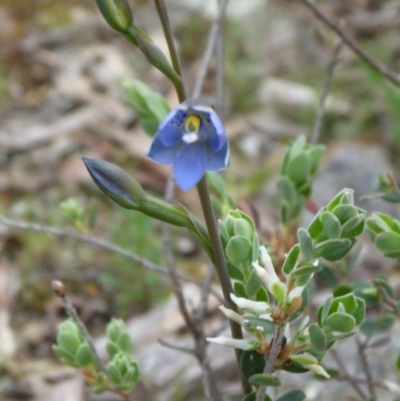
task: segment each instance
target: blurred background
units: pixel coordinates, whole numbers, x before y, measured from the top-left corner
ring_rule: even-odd
[[[140,79],[166,97],[172,108],[178,103],[173,87],[158,71],[150,67],[141,53],[105,23],[92,0],[0,0],[0,215],[14,220],[79,231],[109,241],[157,264],[163,265],[160,226],[145,216],[119,208],[103,196],[93,184],[79,156],[83,155],[103,158],[119,165],[133,175],[150,193],[163,196],[169,168],[153,164],[146,156],[151,139],[144,133],[135,113],[123,98],[122,84],[125,79]],[[55,337],[57,324],[64,316],[58,300],[54,298],[50,286],[52,279],[62,279],[74,304],[93,335],[99,334],[112,315],[131,321],[138,352],[149,365],[137,399],[198,399],[199,376],[195,368],[185,369],[196,362],[188,357],[176,365],[167,365],[168,356],[155,345],[158,338],[167,334],[178,339],[186,334],[173,300],[168,278],[150,272],[119,255],[71,238],[9,227],[0,223],[0,356],[0,400],[113,400],[112,395],[96,396],[86,394],[79,374],[63,368],[51,350]],[[224,27],[225,80],[223,116],[232,148],[231,166],[224,174],[230,192],[236,204],[258,217],[260,234],[267,239],[276,228],[277,216],[269,201],[285,144],[300,134],[310,135],[315,121],[319,97],[338,38],[298,1],[230,0]],[[319,208],[345,186],[355,189],[356,199],[376,191],[379,175],[391,171],[397,176],[400,159],[400,90],[359,59],[348,47],[344,46],[339,53],[328,96],[325,117],[319,141],[328,146],[323,168],[314,186],[314,200]],[[400,70],[400,0],[324,0],[317,3],[332,19],[345,21],[345,28],[368,53],[394,71]],[[217,6],[213,0],[166,0],[182,61],[186,85],[190,90],[193,86]],[[173,244],[180,270],[201,278],[208,262],[191,238],[180,230],[174,230]],[[366,237],[360,257],[352,275],[366,279],[380,271],[388,274],[397,289],[400,282],[397,266],[377,254]],[[135,20],[167,54],[167,49],[153,2],[144,0],[130,0]],[[357,204],[369,212],[376,210],[400,216],[396,205],[374,200]],[[216,86],[214,61],[211,65],[203,87],[203,94],[212,101]],[[177,194],[177,199],[202,217],[195,191]],[[234,400],[238,390],[233,369],[225,371],[224,391]],[[331,399],[342,399],[352,393],[337,382],[330,384]],[[224,367],[232,365],[231,350],[223,350],[217,369],[223,377]],[[302,384],[310,400],[321,396],[324,386]],[[210,327],[221,321],[221,315],[210,312]],[[380,364],[376,371],[383,375],[386,369]],[[188,296],[195,297],[193,288],[188,288]],[[172,369],[167,376],[163,363]],[[152,371],[158,380],[148,378]]]

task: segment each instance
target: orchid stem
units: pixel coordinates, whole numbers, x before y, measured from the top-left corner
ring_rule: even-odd
[[[233,290],[227,268],[226,261],[220,238],[217,222],[212,206],[208,186],[204,175],[197,186],[198,192],[208,232],[210,237],[210,241],[214,258],[214,265],[219,278],[226,306],[237,312],[237,306],[231,301],[230,296]],[[174,41],[164,0],[154,0],[168,46],[173,67],[176,72],[182,79],[178,82],[173,82],[180,102],[186,101],[186,91],[183,83],[180,59]],[[232,337],[236,339],[243,339],[243,335],[241,327],[237,322],[230,321],[230,325]],[[244,394],[249,394],[252,390],[250,385],[240,374],[242,387]],[[238,368],[240,365],[241,350],[235,350]]]
[[[181,103],[186,100],[186,94],[185,87],[183,81],[180,59],[178,54],[173,36],[171,27],[166,7],[164,0],[154,0],[155,6],[161,22],[164,34],[168,47],[173,67],[175,71],[181,79],[172,82],[176,90],[179,100]]]

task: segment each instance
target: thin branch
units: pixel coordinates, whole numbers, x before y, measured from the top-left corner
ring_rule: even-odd
[[[213,265],[210,263],[208,266],[206,275],[203,281],[202,287],[201,290],[201,296],[200,300],[199,305],[195,313],[195,319],[203,319],[207,311],[207,299],[209,295],[215,270]]]
[[[192,96],[194,98],[198,98],[201,94],[202,86],[207,73],[208,67],[216,45],[223,21],[227,5],[229,0],[221,0],[219,6],[218,12],[216,17],[211,27],[206,48],[202,60],[201,64],[195,83]]]
[[[163,28],[164,34],[169,50],[173,67],[175,71],[180,77],[181,79],[179,83],[173,82],[180,102],[183,102],[186,98],[186,93],[182,75],[180,59],[178,54],[172,32],[171,26],[169,20],[167,9],[164,0],[154,0],[155,6],[161,22]]]
[[[220,26],[217,37],[217,41],[215,50],[216,66],[216,87],[215,102],[214,106],[216,111],[220,116],[223,119],[225,113],[223,108],[224,100],[224,79],[225,63],[225,59],[224,26],[224,20],[222,20]],[[223,0],[218,0],[218,4],[220,7]]]
[[[364,400],[368,397],[364,393],[359,384],[347,371],[347,369],[345,365],[334,348],[330,350],[332,356],[335,360],[342,374],[345,379],[352,387],[360,397],[363,401]]]
[[[58,227],[47,226],[35,223],[28,223],[21,221],[10,219],[0,215],[0,223],[8,227],[30,231],[47,233],[61,237],[67,237],[94,245],[98,247],[118,254],[141,265],[143,267],[148,270],[167,276],[169,275],[168,271],[164,268],[157,265],[144,258],[142,258],[131,252],[111,243],[97,237],[81,234],[75,231],[59,229]],[[178,272],[179,279],[186,281],[191,282],[201,287],[197,280],[189,276],[179,273]],[[219,300],[223,303],[223,299],[219,293],[211,289],[211,293]]]
[[[170,349],[185,353],[193,355],[195,355],[195,349],[187,347],[179,346],[172,344],[164,340],[160,339],[159,338],[158,342],[165,347]]]
[[[318,142],[321,132],[322,125],[325,112],[326,101],[328,94],[331,81],[333,76],[334,70],[338,60],[338,57],[344,43],[343,39],[340,39],[337,43],[334,49],[331,60],[328,65],[326,74],[322,89],[320,95],[318,109],[313,131],[310,142],[314,144]]]
[[[336,32],[343,40],[354,52],[374,69],[384,76],[390,81],[397,86],[400,86],[400,80],[399,75],[392,71],[388,69],[385,65],[371,57],[368,53],[363,50],[352,36],[345,31],[335,22],[328,16],[317,6],[310,0],[298,0],[311,10],[316,16],[319,19],[326,25]]]
[[[88,344],[96,360],[97,364],[99,368],[108,378],[112,382],[108,372],[103,362],[100,358],[97,352],[92,339],[89,334],[85,326],[80,319],[66,294],[64,284],[60,281],[54,280],[51,285],[54,292],[57,297],[61,299],[62,304],[68,317],[74,321],[78,327],[80,332]]]
[[[282,347],[282,341],[286,327],[287,321],[287,317],[280,325],[276,326],[274,333],[272,345],[268,356],[264,370],[264,374],[272,374],[274,370],[274,365],[278,355]],[[267,390],[267,386],[260,386],[257,392],[256,401],[263,401]]]
[[[361,342],[358,336],[355,337],[362,365],[366,376],[368,389],[369,393],[369,397],[372,399],[375,399],[375,391],[373,382],[373,378],[370,369],[370,367],[367,360],[365,352],[365,347]]]

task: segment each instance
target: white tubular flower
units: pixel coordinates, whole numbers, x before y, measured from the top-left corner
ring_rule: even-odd
[[[387,389],[389,391],[393,394],[398,395],[400,395],[400,387],[398,384],[388,380],[384,380],[383,383],[384,385]]]
[[[260,246],[259,251],[261,255],[261,260],[264,267],[273,282],[280,281],[274,269],[271,258],[265,246]]]
[[[207,338],[206,337],[207,341],[217,344],[247,351],[253,350],[257,348],[259,344],[255,341],[251,340],[239,339],[241,340],[225,337],[216,337],[214,338]]]
[[[256,261],[252,263],[252,265],[256,271],[257,274],[266,288],[270,288],[268,287],[272,284],[272,280],[271,278],[265,269],[259,265],[258,261]]]
[[[297,298],[302,295],[303,292],[306,286],[298,286],[300,287],[296,287],[290,291],[287,298],[287,302],[289,305]]]
[[[244,309],[255,313],[258,314],[270,313],[272,309],[270,305],[266,302],[256,301],[249,300],[245,298],[237,297],[232,293],[231,292],[230,296],[232,300],[240,309]]]
[[[323,368],[323,367],[317,364],[312,364],[310,365],[304,365],[304,366],[315,374],[321,375],[327,378],[330,378],[330,376]]]
[[[225,306],[222,305],[218,307],[226,317],[231,320],[234,321],[239,324],[242,325],[242,316],[236,312],[232,310],[225,307]]]

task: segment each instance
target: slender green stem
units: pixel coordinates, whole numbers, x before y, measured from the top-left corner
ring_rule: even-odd
[[[177,74],[181,77],[180,81],[173,82],[175,88],[180,102],[186,101],[186,93],[185,88],[183,83],[181,65],[179,56],[176,48],[166,7],[164,0],[154,0],[155,4],[162,26],[169,50],[172,63],[174,69]]]
[[[225,306],[237,312],[237,306],[231,300],[230,295],[233,291],[230,277],[228,273],[225,257],[214,212],[213,210],[211,201],[205,176],[200,181],[197,188],[203,212],[210,238],[210,240],[214,255],[214,263],[219,279],[225,302]],[[243,335],[241,327],[238,323],[230,320],[230,327],[233,339],[242,339]],[[247,394],[251,392],[251,387],[247,381],[241,376],[242,388],[244,393]],[[242,350],[235,349],[235,350],[238,365],[239,367]]]
[[[237,306],[230,300],[230,295],[233,291],[231,281],[228,272],[225,257],[220,238],[216,218],[213,210],[205,176],[200,181],[197,187],[206,224],[209,235],[212,248],[214,263],[220,282],[223,293],[226,306],[233,310],[237,311]],[[157,11],[162,24],[165,37],[168,45],[173,66],[175,71],[182,77],[180,59],[174,41],[164,0],[154,0]],[[180,102],[186,101],[186,93],[182,78],[180,82],[173,82]],[[242,339],[243,335],[241,327],[237,322],[230,321],[230,325],[232,337],[236,339]],[[240,375],[243,391],[246,395],[252,391],[249,383]],[[238,367],[240,362],[241,350],[236,349],[235,351]]]

